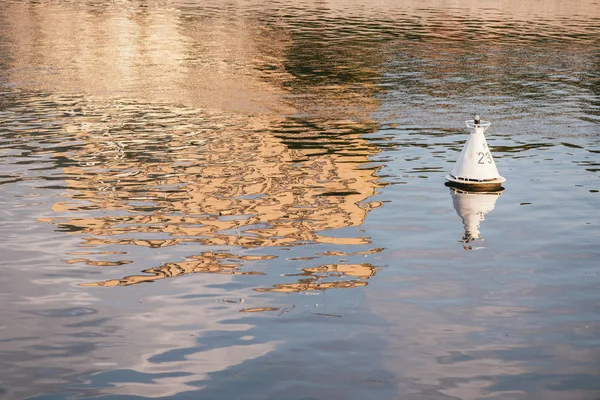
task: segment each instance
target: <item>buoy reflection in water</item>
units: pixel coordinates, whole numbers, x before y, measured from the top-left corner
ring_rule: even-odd
[[[458,243],[463,243],[463,249],[468,250],[478,249],[482,247],[473,247],[472,242],[476,240],[483,241],[480,230],[480,226],[483,221],[485,216],[494,209],[497,200],[504,189],[496,191],[484,192],[472,192],[463,190],[450,186],[450,191],[452,198],[454,208],[458,215],[462,219],[464,227],[464,232],[462,238]]]

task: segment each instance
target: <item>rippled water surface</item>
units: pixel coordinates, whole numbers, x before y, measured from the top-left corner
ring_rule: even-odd
[[[0,9],[0,325],[0,398],[49,400],[95,398],[256,399],[599,399],[600,391],[600,3],[594,0],[570,1],[271,1],[127,0],[4,0]],[[493,123],[486,136],[499,170],[507,179],[503,192],[480,194],[451,190],[444,181],[468,135],[463,122],[477,112]]]

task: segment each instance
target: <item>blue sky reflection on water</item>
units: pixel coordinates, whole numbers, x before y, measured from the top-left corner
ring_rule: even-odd
[[[7,1],[0,11],[0,230],[5,239],[0,250],[0,398],[70,399],[75,398],[345,399],[352,398],[405,399],[592,399],[600,397],[598,283],[600,124],[600,6],[592,2],[474,2],[302,2],[292,5],[275,2],[116,1]],[[468,134],[463,122],[477,113],[493,123],[486,135],[501,174],[507,178],[506,190],[496,196],[453,194],[443,183]]]

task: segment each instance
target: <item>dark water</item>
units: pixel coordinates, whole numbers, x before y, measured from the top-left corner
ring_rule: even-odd
[[[3,1],[0,13],[0,395],[7,399],[153,398],[206,399],[599,399],[600,389],[600,3],[591,1],[504,1],[500,2],[368,1],[294,2],[159,0]],[[463,122],[476,112],[494,123],[486,135],[501,174],[507,178],[506,191],[493,194],[454,193],[443,184],[467,137]]]

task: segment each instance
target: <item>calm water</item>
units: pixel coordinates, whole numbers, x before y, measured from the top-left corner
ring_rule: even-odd
[[[3,0],[0,9],[0,343],[0,399],[157,398],[198,399],[599,399],[600,389],[600,3],[596,1],[348,1],[65,0]],[[506,191],[489,194],[460,193],[444,186],[444,175],[452,167],[468,135],[463,122],[477,113],[494,123],[486,135],[501,174],[507,178]]]

